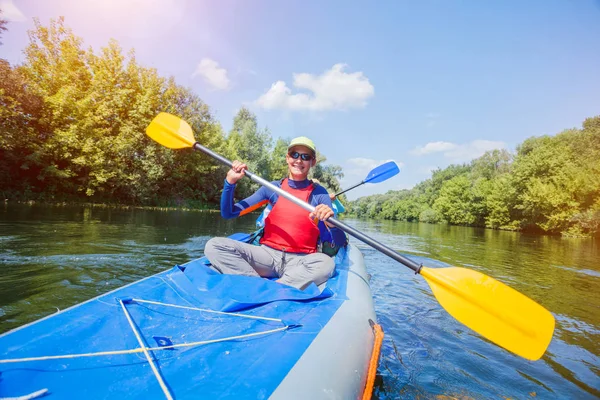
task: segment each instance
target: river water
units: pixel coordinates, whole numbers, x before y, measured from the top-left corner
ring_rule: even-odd
[[[533,362],[522,359],[490,343],[456,321],[443,310],[422,278],[379,252],[353,239],[365,256],[379,322],[386,332],[373,399],[415,398],[504,399],[548,398],[569,399],[600,398],[600,241],[592,239],[569,239],[472,228],[387,221],[369,221],[346,219],[346,223],[379,241],[429,267],[459,266],[477,270],[508,284],[546,307],[554,314],[557,324],[552,342],[541,360]],[[225,222],[218,213],[79,207],[59,207],[4,204],[0,209],[0,332],[4,332],[172,266],[202,256],[205,243],[210,237],[254,230],[253,216]]]

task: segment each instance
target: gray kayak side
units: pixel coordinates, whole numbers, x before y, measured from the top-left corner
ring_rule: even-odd
[[[368,320],[376,321],[372,295],[363,255],[356,245],[349,244],[347,261],[349,270],[347,286],[347,299],[324,327],[284,379],[269,398],[276,400],[283,399],[353,399],[362,398],[367,378],[368,369],[373,349],[374,333]]]

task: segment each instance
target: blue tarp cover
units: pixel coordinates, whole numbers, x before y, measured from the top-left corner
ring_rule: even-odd
[[[218,274],[208,267],[206,259],[199,259],[109,293],[0,337],[0,359],[5,359],[137,349],[139,345],[118,300],[132,298],[190,307],[280,319],[294,328],[276,333],[197,346],[151,352],[169,389],[176,399],[195,398],[212,398],[260,399],[269,397],[345,299],[348,263],[346,252],[343,248],[336,258],[337,272],[322,293],[314,285],[302,291],[264,279]],[[43,389],[48,389],[47,399],[70,398],[92,399],[109,398],[165,398],[163,393],[143,353],[0,364],[0,398],[22,396]],[[275,329],[285,325],[280,322],[242,318],[234,315],[218,314],[131,301],[125,305],[148,347],[158,347],[160,343],[187,343],[224,338]]]

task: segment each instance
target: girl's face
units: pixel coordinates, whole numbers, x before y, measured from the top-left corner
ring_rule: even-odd
[[[310,168],[314,165],[316,161],[312,152],[309,148],[299,145],[291,148],[286,155],[286,161],[288,165],[290,179],[298,181],[307,179]]]

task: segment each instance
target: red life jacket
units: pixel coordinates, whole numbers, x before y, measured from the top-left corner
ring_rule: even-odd
[[[318,226],[310,219],[309,212],[281,196],[280,195],[273,208],[265,220],[264,233],[260,243],[268,246],[277,250],[295,253],[316,253],[319,234]],[[304,189],[293,189],[288,184],[288,180],[286,177],[281,184],[281,189],[306,202],[307,202],[314,188],[312,183]]]

